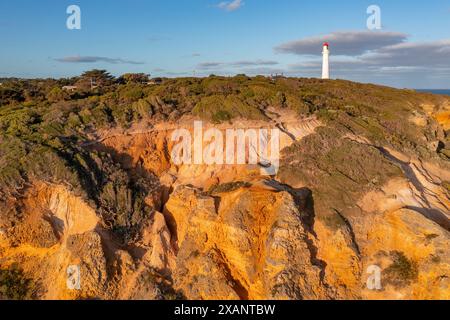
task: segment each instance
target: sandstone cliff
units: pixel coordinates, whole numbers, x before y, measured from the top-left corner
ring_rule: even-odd
[[[23,141],[24,159],[19,162],[28,166],[15,170],[14,154],[21,138],[1,136],[8,153],[0,153],[5,168],[0,185],[0,275],[12,273],[18,287],[1,292],[7,299],[15,289],[21,298],[46,299],[450,299],[450,173],[448,140],[450,99],[347,83],[347,95],[331,85],[325,89],[317,84],[325,92],[304,95],[296,80],[286,81],[284,99],[274,99],[281,94],[263,91],[270,99],[253,108],[253,100],[245,102],[252,108],[232,119],[217,121],[217,115],[204,100],[188,113],[189,103],[176,109],[162,98],[148,97],[137,104],[149,107],[154,118],[137,120],[128,127],[87,128],[81,141],[66,141],[61,138],[39,148],[49,148],[42,157]],[[223,132],[232,128],[280,128],[281,163],[278,173],[269,177],[261,175],[261,165],[217,165],[173,164],[170,155],[174,145],[170,135],[177,128],[191,129],[193,121],[203,118],[205,128],[215,128]],[[374,265],[381,270],[381,287],[374,290],[366,285]],[[79,289],[68,286],[68,269],[75,266],[81,272]],[[235,98],[224,98],[223,103],[234,111]],[[288,91],[295,87],[303,94],[301,101]],[[359,90],[367,93],[362,97],[351,97]],[[299,112],[301,108],[313,109],[306,115]],[[397,98],[386,98],[387,91]],[[28,170],[27,176],[18,175]]]

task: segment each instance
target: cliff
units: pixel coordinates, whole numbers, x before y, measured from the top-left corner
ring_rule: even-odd
[[[122,91],[137,89],[120,86],[92,96],[51,103],[45,101],[3,104],[0,108],[0,289],[0,298],[40,299],[450,299],[450,163],[450,98],[351,82],[304,79],[283,79],[241,78],[174,79],[149,88],[138,85],[143,94],[121,100]],[[193,134],[193,122],[203,120],[203,129],[216,128],[220,133],[232,129],[280,129],[280,165],[277,174],[262,175],[263,163],[238,165],[174,164],[171,156],[175,143],[172,138],[173,130],[184,129]],[[67,270],[71,266],[80,269],[80,290],[67,287]],[[381,270],[381,288],[372,291],[366,284],[374,265]]]

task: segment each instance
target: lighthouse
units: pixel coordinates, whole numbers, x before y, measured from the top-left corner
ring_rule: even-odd
[[[323,58],[322,75],[322,79],[328,79],[330,78],[329,67],[329,57],[330,53],[329,49],[329,45],[327,42],[323,44]]]

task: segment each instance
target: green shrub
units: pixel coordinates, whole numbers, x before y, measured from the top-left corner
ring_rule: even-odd
[[[145,119],[151,117],[153,114],[153,110],[151,105],[147,100],[141,99],[133,104],[132,109],[133,107],[134,118],[137,119]]]
[[[419,271],[418,272],[418,267],[416,262],[412,260],[407,258],[403,252],[395,251],[391,252],[392,263],[383,273],[383,278],[386,283],[394,285],[396,287],[404,287],[408,285],[413,281],[417,280]]]
[[[120,97],[125,100],[133,102],[137,101],[143,97],[144,95],[143,89],[139,86],[135,85],[128,85],[120,91]]]
[[[12,266],[6,269],[0,269],[0,300],[25,300],[32,299],[35,289],[33,281],[25,276],[22,270],[16,265],[12,265]]]
[[[220,123],[224,122],[229,121],[233,118],[231,114],[229,112],[222,110],[220,110],[213,114],[211,118],[212,122],[216,123]]]
[[[57,102],[62,100],[66,100],[68,97],[68,93],[59,87],[54,87],[46,96],[47,100],[52,103]]]
[[[215,122],[219,122],[228,121],[232,119],[240,117],[248,119],[261,120],[265,118],[264,116],[258,108],[243,101],[238,96],[234,95],[226,96],[215,95],[211,96],[205,97],[193,108],[193,114],[201,117],[201,118]]]
[[[212,194],[210,195],[222,193],[232,192],[241,188],[248,188],[252,185],[251,184],[247,182],[238,181],[234,182],[226,183],[222,184],[213,186],[208,190],[208,194]]]

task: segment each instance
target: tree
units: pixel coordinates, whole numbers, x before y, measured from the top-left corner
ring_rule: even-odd
[[[127,73],[123,75],[118,79],[119,83],[125,84],[136,83],[142,84],[144,83],[148,83],[150,80],[150,75],[142,73]]]
[[[94,69],[94,70],[87,71],[82,74],[76,84],[77,87],[81,89],[91,89],[95,87],[102,87],[112,85],[114,81],[114,76],[113,76],[105,70]]]

